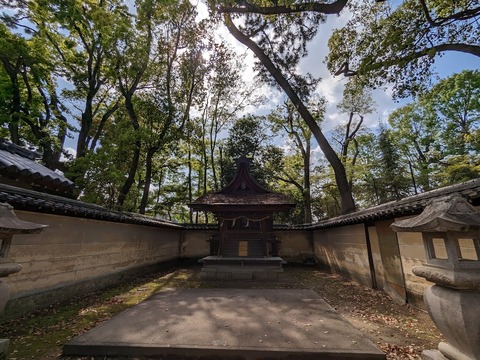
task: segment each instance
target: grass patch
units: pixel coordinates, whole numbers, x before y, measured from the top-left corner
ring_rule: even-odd
[[[0,337],[10,339],[9,360],[34,359],[57,359],[61,354],[63,344],[67,342],[74,337],[85,332],[103,322],[146,299],[159,291],[168,287],[198,287],[202,284],[194,278],[194,270],[171,268],[149,276],[128,281],[115,287],[92,293],[87,296],[74,298],[68,302],[52,305],[47,308],[37,310],[27,315],[11,320],[6,321],[0,324]]]

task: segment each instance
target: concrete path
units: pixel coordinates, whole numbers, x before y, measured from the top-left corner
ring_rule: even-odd
[[[183,288],[165,290],[71,341],[64,346],[64,356],[115,356],[154,357],[158,359],[246,359],[377,359],[385,359],[385,355],[376,347],[314,292],[310,290],[270,289],[192,289]]]

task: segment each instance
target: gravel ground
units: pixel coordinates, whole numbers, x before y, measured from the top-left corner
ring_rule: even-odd
[[[337,275],[332,274],[316,269],[309,271],[302,271],[298,269],[293,269],[292,273],[304,286],[312,289],[320,295],[346,319],[361,331],[386,353],[388,359],[421,359],[421,351],[428,349],[436,349],[438,344],[442,340],[441,336],[433,322],[425,311],[413,307],[409,305],[397,305],[384,291],[371,289]]]

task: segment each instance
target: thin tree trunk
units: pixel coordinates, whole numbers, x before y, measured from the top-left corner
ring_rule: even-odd
[[[147,152],[146,158],[145,169],[145,181],[144,186],[143,193],[139,209],[139,213],[141,214],[145,214],[147,203],[148,205],[149,192],[151,183],[152,175],[152,163],[153,157],[156,151],[157,150],[153,148],[149,148]]]
[[[134,152],[128,175],[126,180],[120,191],[119,197],[117,202],[119,207],[122,207],[130,190],[130,189],[133,184],[135,179],[135,175],[138,168],[140,156],[141,148],[141,141],[136,139],[134,146]]]
[[[308,141],[306,145],[305,153],[303,157],[304,163],[304,187],[303,196],[305,204],[305,210],[304,219],[305,223],[307,224],[312,222],[311,192],[310,169],[310,141]]]
[[[157,205],[160,201],[160,197],[162,185],[163,179],[163,168],[161,168],[159,172],[159,180],[158,184],[157,197],[156,199]],[[159,208],[156,206],[155,205],[155,210],[154,214],[157,215],[158,213],[157,209]]]
[[[119,103],[118,100],[113,107],[112,107],[103,115],[96,132],[90,145],[90,150],[94,150],[96,146],[101,134],[103,131],[105,125],[108,120],[119,107]]]
[[[188,172],[187,176],[188,182],[188,195],[189,203],[193,203],[192,174],[192,153],[191,148],[189,143],[188,148]],[[190,206],[189,211],[189,217],[190,223],[193,223],[193,210]]]
[[[412,181],[412,186],[413,184],[415,194],[419,194],[418,193],[417,187],[414,174],[412,165],[410,161],[408,161],[409,168]]]
[[[90,95],[86,100],[86,105],[81,117],[81,125],[77,142],[76,156],[77,158],[84,157],[86,154],[88,146],[88,138],[91,127],[93,115],[92,104],[93,99]]]

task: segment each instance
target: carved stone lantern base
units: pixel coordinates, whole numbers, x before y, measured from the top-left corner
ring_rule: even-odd
[[[476,359],[480,353],[480,312],[480,292],[460,291],[437,285],[433,285],[425,290],[424,299],[427,309],[430,315],[438,328],[445,338],[448,339],[448,344],[444,342],[439,343],[438,348],[443,355],[450,359],[460,360],[465,359]]]
[[[6,278],[8,275],[19,272],[22,268],[21,265],[14,263],[0,262],[0,311],[4,308],[9,300],[10,294],[9,285],[1,278]]]
[[[9,287],[5,281],[1,280],[0,281],[0,309],[4,309],[6,305],[9,300],[10,296],[10,292]]]
[[[453,196],[448,198],[435,199],[416,217],[397,221],[391,225],[394,231],[409,231],[422,232],[426,256],[426,263],[422,266],[413,269],[412,273],[436,284],[427,288],[424,293],[424,301],[429,314],[447,342],[439,342],[438,350],[428,350],[423,352],[424,360],[471,360],[480,359],[480,214],[466,200],[459,196]],[[465,244],[469,244],[469,253]],[[445,248],[446,256],[442,253]]]
[[[0,339],[0,360],[7,360],[8,356],[8,348],[10,343],[9,339]]]
[[[22,268],[20,264],[10,261],[8,257],[12,240],[13,234],[29,234],[41,232],[47,225],[36,224],[18,219],[13,211],[13,208],[9,204],[0,203],[0,313],[2,313],[10,297],[10,292],[8,284],[2,279],[6,279],[9,275],[19,272]],[[7,360],[8,352],[9,339],[0,339],[0,360]]]

